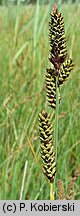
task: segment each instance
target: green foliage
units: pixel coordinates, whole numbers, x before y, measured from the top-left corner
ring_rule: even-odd
[[[37,116],[41,109],[45,109],[46,105],[45,98],[45,87],[44,83],[45,77],[45,69],[48,64],[49,47],[48,36],[48,25],[51,7],[47,6],[39,6],[38,4],[33,6],[21,7],[17,11],[15,7],[1,7],[0,10],[0,199],[19,199],[21,190],[25,164],[26,160],[28,162],[23,190],[22,199],[49,199],[49,187],[39,165],[39,160],[40,152],[38,134],[38,120]],[[80,5],[64,5],[60,6],[60,11],[63,13],[64,19],[67,43],[68,45],[69,55],[73,57],[75,65],[74,70],[71,76],[72,76],[61,89],[61,93],[62,97],[59,116],[59,137],[57,169],[57,178],[63,180],[67,193],[68,189],[69,177],[73,174],[80,161],[80,85],[80,18],[79,20],[80,12]],[[80,181],[78,177],[75,186],[75,199],[80,199]],[[18,16],[18,24],[16,30],[16,41],[15,38],[15,33],[16,19]],[[51,120],[52,122],[54,113],[51,108]],[[36,159],[31,149],[31,148],[36,152]]]
[[[3,0],[0,0],[0,4],[2,4]]]
[[[17,4],[19,0],[0,0],[0,4],[2,5],[6,4],[4,5],[7,5],[11,3],[15,4],[16,5]],[[20,1],[23,5],[28,4],[36,4],[37,2],[37,0],[20,0]],[[57,4],[60,4],[68,2],[75,3],[75,2],[79,3],[79,0],[57,0]],[[47,4],[51,2],[48,0],[39,0],[39,3],[42,4]],[[52,0],[51,0],[52,2],[52,3],[56,1]]]

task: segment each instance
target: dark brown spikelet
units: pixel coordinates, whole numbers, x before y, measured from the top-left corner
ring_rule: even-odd
[[[64,191],[65,191],[64,188],[64,184],[62,180],[60,178],[57,182],[57,186],[58,194],[58,198],[59,200],[63,200],[65,196]]]
[[[41,144],[41,154],[43,169],[43,171],[46,176],[50,181],[51,182],[55,181],[54,180],[55,175],[56,171],[55,153],[53,144],[52,133],[52,127],[50,123],[50,115],[46,114],[48,113],[43,110],[39,115],[39,133]]]
[[[60,85],[64,83],[66,81],[67,81],[68,78],[72,70],[74,65],[72,61],[72,59],[68,59],[70,60],[66,60],[62,65],[60,69],[59,78],[59,83]]]
[[[53,69],[49,68],[51,69],[46,69],[47,73],[46,71],[46,85],[47,99],[49,106],[55,109],[56,107],[56,79],[55,72],[56,74],[55,69]],[[61,98],[60,96],[60,92],[58,87],[59,95],[59,103]]]
[[[50,47],[51,47],[50,51],[50,55],[49,59],[50,61],[54,66],[56,70],[59,70],[61,65],[66,59],[67,55],[66,44],[65,36],[64,21],[62,16],[60,12],[59,14],[58,11],[54,6],[52,13],[51,14],[51,19],[49,24],[49,28],[50,34],[49,32],[50,40]]]

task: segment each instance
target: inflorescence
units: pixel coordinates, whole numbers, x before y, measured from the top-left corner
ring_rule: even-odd
[[[43,167],[43,171],[46,176],[50,181],[51,182],[55,181],[54,180],[54,178],[56,171],[56,167],[55,156],[55,152],[53,144],[52,131],[52,127],[50,121],[50,115],[46,114],[48,113],[43,110],[39,115],[39,130],[41,145],[41,155]]]
[[[46,81],[45,79],[46,85],[46,89],[48,105],[53,108],[55,109],[56,107],[56,88],[57,90],[59,102],[60,104],[61,98],[60,93],[60,89],[61,85],[65,83],[65,82],[68,78],[73,68],[73,63],[72,59],[67,59],[67,52],[66,45],[65,34],[64,21],[62,16],[61,13],[59,13],[55,5],[51,14],[51,17],[49,25],[50,48],[50,53],[49,60],[51,64],[51,67],[48,69],[46,69]],[[56,171],[55,152],[53,143],[52,134],[52,127],[50,123],[50,115],[48,115],[48,113],[43,110],[39,115],[39,133],[41,144],[41,154],[43,169],[43,171],[46,176],[50,181],[52,183],[54,180],[55,175]],[[60,197],[63,196],[63,191],[64,191],[61,187],[60,189]]]
[[[49,60],[51,63],[51,68],[47,69],[46,72],[46,83],[47,99],[49,106],[50,106],[55,109],[56,107],[56,77],[58,77],[58,81],[57,85],[59,89],[59,104],[61,99],[60,94],[60,88],[61,84],[63,84],[68,78],[72,69],[73,69],[73,63],[72,59],[68,59],[67,61],[67,54],[66,43],[65,34],[64,21],[62,16],[61,13],[59,13],[55,5],[51,14],[51,19],[49,24],[49,28],[50,46],[50,55]]]

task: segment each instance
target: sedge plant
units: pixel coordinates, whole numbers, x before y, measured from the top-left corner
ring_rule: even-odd
[[[73,68],[73,60],[69,58],[68,59],[67,50],[65,35],[64,20],[61,13],[59,13],[57,8],[54,4],[52,12],[50,16],[49,28],[50,48],[50,54],[49,56],[50,66],[51,67],[46,69],[46,77],[45,81],[46,85],[46,92],[48,104],[55,112],[55,135],[53,138],[52,133],[52,127],[50,121],[50,115],[45,111],[43,109],[39,115],[39,133],[41,144],[41,155],[43,171],[45,175],[50,182],[50,199],[53,200],[55,199],[54,194],[53,188],[52,187],[54,180],[56,172],[57,157],[58,143],[58,119],[59,105],[61,101],[61,97],[60,93],[61,85],[65,83],[65,82],[68,78]],[[62,195],[64,192],[64,187],[62,182]],[[60,185],[59,182],[58,185]]]

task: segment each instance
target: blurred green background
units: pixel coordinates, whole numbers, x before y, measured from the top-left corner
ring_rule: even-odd
[[[49,26],[50,14],[54,1],[38,1],[26,1],[34,4],[22,5],[19,0],[15,6],[8,1],[0,1],[2,5],[0,8],[0,199],[42,199],[49,199],[49,185],[42,172],[37,160],[40,160],[40,143],[38,135],[38,115],[41,109],[46,109],[52,116],[52,122],[54,126],[54,110],[48,107],[46,99],[45,78],[46,69],[49,65],[48,57],[49,55]],[[61,12],[64,18],[66,37],[67,42],[68,56],[72,56],[75,65],[72,74],[66,84],[62,86],[61,91],[62,100],[60,105],[59,114],[59,138],[58,149],[57,172],[57,179],[61,178],[64,182],[66,194],[68,190],[68,185],[72,174],[73,174],[80,162],[80,6],[79,1],[63,1],[59,0],[57,3],[59,11]],[[80,199],[80,179],[78,178],[75,184],[74,191],[75,189],[75,199]],[[37,153],[35,158],[33,150]],[[56,190],[56,183],[55,185],[55,192]],[[45,5],[40,3],[45,3]],[[5,5],[6,2],[7,8]]]
[[[0,4],[4,5],[9,4],[17,4],[19,2],[24,5],[25,4],[31,4],[29,3],[33,4],[37,3],[37,0],[0,0]],[[55,1],[58,5],[58,3],[62,4],[60,3],[69,3],[67,2],[72,3],[76,3],[74,2],[79,3],[79,0],[57,0]],[[52,2],[50,1],[55,2],[53,0],[39,0],[39,4],[48,4]]]

